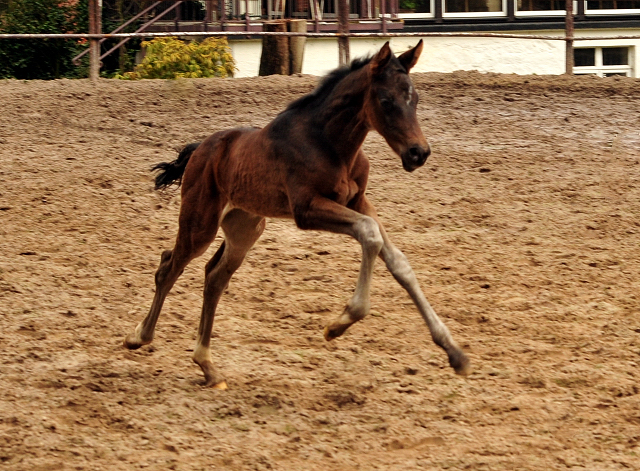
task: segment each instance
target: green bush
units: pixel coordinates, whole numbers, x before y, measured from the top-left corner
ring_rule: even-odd
[[[176,38],[160,38],[143,42],[141,46],[146,47],[146,54],[142,63],[137,66],[134,71],[118,75],[114,78],[129,79],[166,79],[189,78],[218,77],[232,77],[236,67],[226,38],[208,38],[199,43],[195,42],[186,43]]]
[[[80,72],[72,63],[72,58],[84,48],[77,40],[51,39],[0,39],[0,78],[35,79],[53,79],[63,77],[77,77]],[[81,0],[74,5],[64,0],[13,0],[7,4],[7,8],[0,16],[0,33],[11,34],[56,33],[65,33],[88,30],[87,0]]]

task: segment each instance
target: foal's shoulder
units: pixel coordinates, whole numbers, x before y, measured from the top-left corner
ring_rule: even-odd
[[[350,172],[350,178],[356,182],[360,188],[365,189],[367,185],[369,172],[370,168],[370,163],[368,158],[364,152],[360,149],[355,159]]]

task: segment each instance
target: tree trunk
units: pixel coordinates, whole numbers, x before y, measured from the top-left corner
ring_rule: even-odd
[[[262,51],[259,72],[259,76],[275,75],[273,74],[285,75],[289,75],[289,38],[285,36],[264,36],[262,44]],[[264,31],[271,32],[286,32],[287,29],[285,21],[276,21],[264,23]]]
[[[306,39],[303,35],[299,37],[289,37],[290,67],[290,74],[297,74],[302,73],[302,69],[304,56],[304,51]],[[307,20],[289,20],[289,32],[296,32],[307,33]]]

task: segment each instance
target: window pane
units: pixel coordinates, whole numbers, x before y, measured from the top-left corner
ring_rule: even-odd
[[[615,9],[640,9],[640,0],[587,0],[587,9],[590,10]]]
[[[450,13],[475,12],[502,12],[502,0],[445,0],[445,12]]]
[[[575,48],[574,51],[574,66],[578,67],[585,66],[595,66],[595,48]]]
[[[519,11],[536,11],[565,10],[565,0],[518,0],[517,7]]]
[[[616,48],[602,48],[603,61],[603,65],[628,65],[628,48],[624,47],[618,47]]]
[[[399,0],[399,5],[400,13],[430,13],[431,9],[430,8],[431,4],[430,0]]]

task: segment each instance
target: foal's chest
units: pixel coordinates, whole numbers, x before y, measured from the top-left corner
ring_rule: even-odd
[[[334,201],[344,206],[345,206],[359,193],[359,188],[357,184],[354,180],[349,179],[341,181],[336,187],[334,191],[335,191]]]

